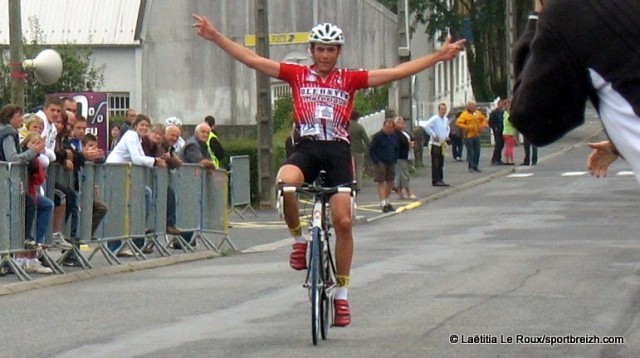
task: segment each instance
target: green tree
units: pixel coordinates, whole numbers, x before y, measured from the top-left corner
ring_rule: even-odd
[[[90,46],[81,46],[72,44],[52,45],[46,45],[46,39],[36,17],[29,17],[29,24],[34,37],[31,41],[24,40],[23,52],[26,59],[35,57],[40,52],[46,48],[52,48],[60,53],[63,64],[63,70],[60,80],[50,86],[45,86],[38,83],[32,73],[28,73],[25,84],[25,108],[30,109],[42,104],[46,95],[50,93],[67,92],[90,91],[101,87],[104,83],[104,66],[96,67],[92,58],[94,51]],[[8,103],[11,98],[10,94],[11,88],[10,68],[5,65],[9,63],[8,54],[2,53],[0,59],[0,103]]]
[[[353,109],[363,115],[365,115],[380,111],[388,108],[389,85],[382,86],[359,91],[356,94]]]
[[[426,25],[426,33],[432,38],[438,36],[440,41],[450,33],[455,40],[464,37],[468,39],[466,46],[467,60],[474,95],[478,101],[490,101],[496,96],[506,97],[510,62],[507,61],[507,46],[505,26],[506,18],[505,0],[409,0],[409,10],[413,16],[412,31],[416,31],[417,23]],[[518,18],[516,36],[522,32],[526,18],[526,13],[532,8],[531,0],[515,0],[515,11]],[[378,0],[392,11],[397,12],[397,0]]]
[[[287,95],[279,98],[275,101],[272,116],[273,131],[274,133],[285,128],[291,128],[291,124],[293,121],[293,101],[291,95]]]

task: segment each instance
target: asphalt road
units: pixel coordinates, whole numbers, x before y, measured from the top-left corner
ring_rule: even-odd
[[[308,294],[302,287],[303,273],[291,271],[287,263],[289,242],[281,240],[282,232],[261,230],[265,236],[235,241],[251,250],[223,257],[103,277],[0,297],[0,306],[5,324],[0,340],[0,356],[57,357],[494,357],[635,357],[640,356],[640,278],[640,245],[637,240],[640,224],[637,218],[640,190],[625,161],[616,162],[609,178],[595,179],[585,174],[584,162],[589,150],[574,137],[556,154],[549,153],[536,167],[523,167],[467,188],[462,188],[411,210],[355,226],[356,249],[350,294],[353,322],[348,328],[331,328],[329,340],[311,345]],[[624,343],[603,344],[610,339]]]

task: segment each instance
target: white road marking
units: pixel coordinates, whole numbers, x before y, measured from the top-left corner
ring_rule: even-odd
[[[587,172],[585,171],[578,171],[574,172],[566,172],[561,175],[563,176],[581,176],[587,174]]]
[[[515,173],[513,174],[507,175],[507,177],[514,178],[521,178],[533,176],[533,173]]]

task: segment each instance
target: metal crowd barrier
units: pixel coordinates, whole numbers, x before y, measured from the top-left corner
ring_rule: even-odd
[[[207,171],[196,164],[185,164],[179,169],[150,168],[129,164],[110,164],[98,165],[87,163],[78,173],[78,197],[77,202],[80,207],[78,234],[80,240],[74,248],[66,251],[51,265],[56,273],[64,273],[59,264],[71,254],[75,255],[83,268],[92,268],[91,261],[99,252],[109,264],[122,264],[116,253],[126,247],[133,251],[137,260],[148,260],[142,249],[149,246],[162,256],[170,256],[169,245],[178,244],[184,252],[194,252],[200,243],[206,249],[220,252],[226,243],[232,250],[237,250],[229,237],[229,226],[228,173],[224,170]],[[0,200],[9,204],[2,207],[0,214],[0,253],[3,265],[8,265],[22,279],[31,279],[15,262],[13,255],[18,252],[24,252],[24,224],[25,194],[27,187],[27,174],[25,166],[0,161]],[[48,196],[52,199],[55,181],[75,189],[76,175],[56,165],[51,165],[48,170],[46,190]],[[183,235],[167,235],[166,225],[168,185],[174,190],[176,198],[176,226],[182,229]],[[110,208],[93,236],[91,232],[93,200],[100,200]],[[69,239],[70,223],[63,220],[62,232]],[[95,244],[88,255],[78,246]],[[146,205],[149,188],[151,193],[148,215]],[[122,241],[122,245],[114,251],[115,241]],[[50,244],[50,232],[46,243]]]
[[[244,220],[246,211],[250,210],[256,218],[257,214],[251,205],[250,168],[250,160],[249,156],[246,155],[242,156],[230,156],[230,169],[229,174],[231,178],[231,183],[230,187],[231,193],[231,209],[239,215]]]
[[[0,206],[0,265],[3,267],[8,266],[18,276],[20,280],[29,280],[31,279],[17,263],[14,258],[13,254],[24,251],[25,227],[25,203],[27,191],[27,174],[26,165],[4,162],[0,162],[0,199],[4,204]]]

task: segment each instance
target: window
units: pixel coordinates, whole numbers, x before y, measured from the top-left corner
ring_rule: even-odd
[[[126,116],[127,109],[130,108],[130,98],[129,93],[109,93],[108,97],[109,109],[109,115],[111,118],[116,117],[122,117],[122,118]]]

